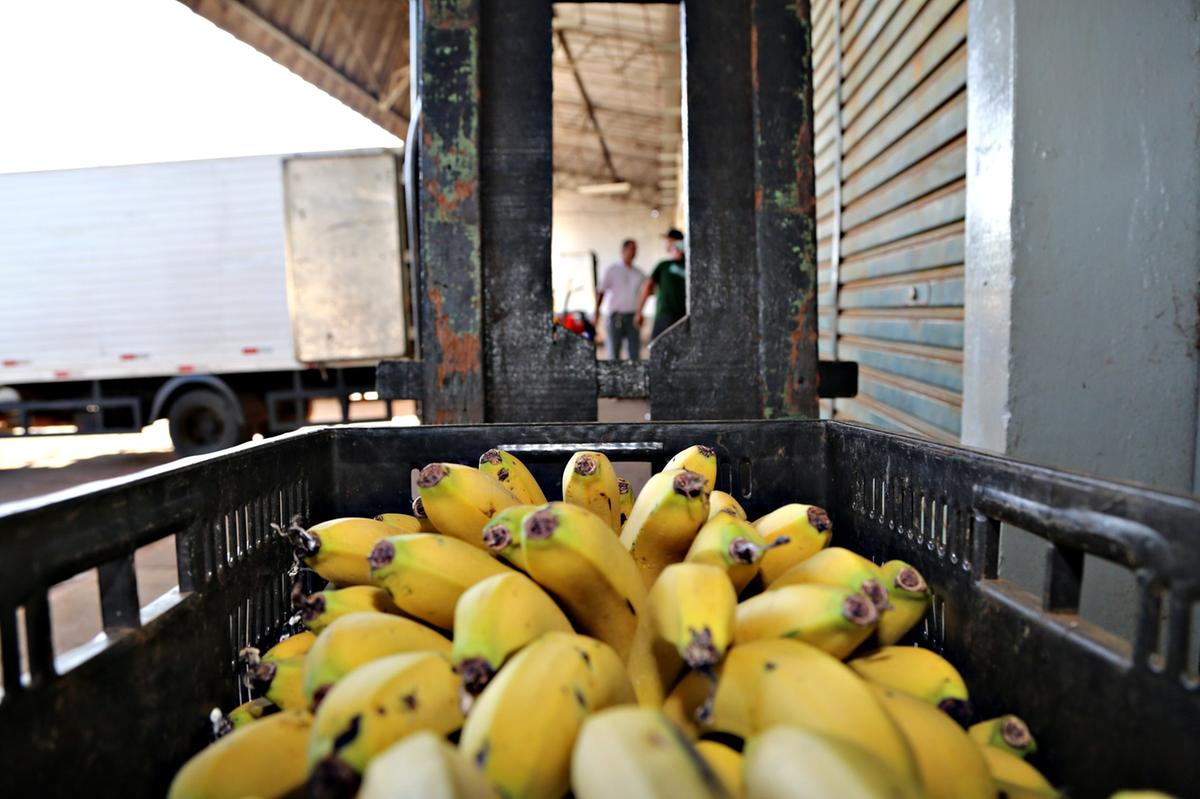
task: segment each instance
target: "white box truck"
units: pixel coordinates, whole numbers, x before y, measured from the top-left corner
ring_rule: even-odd
[[[345,416],[351,396],[374,390],[374,365],[381,359],[409,356],[411,344],[401,159],[395,151],[378,151],[251,157],[0,175],[0,406],[1,432],[28,433],[66,424],[83,433],[138,430],[158,418],[167,418],[176,450],[184,454],[212,451],[262,433],[282,432],[304,423],[310,401],[323,396],[339,398]]]

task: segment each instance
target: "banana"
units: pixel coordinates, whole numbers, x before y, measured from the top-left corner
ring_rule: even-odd
[[[832,547],[818,552],[772,580],[768,590],[799,584],[816,584],[836,586],[865,594],[880,612],[890,608],[888,594],[883,585],[879,567],[870,561],[847,549],[839,547]]]
[[[920,573],[914,568],[899,560],[892,560],[879,567],[882,580],[892,607],[882,614],[875,633],[881,646],[894,645],[923,618],[931,603],[932,593]]]
[[[738,605],[734,639],[739,644],[765,638],[792,638],[815,646],[840,659],[844,658],[870,636],[878,619],[877,609],[863,594],[840,587],[815,584],[798,584],[772,590],[743,601]]]
[[[305,753],[312,725],[312,716],[303,710],[275,714],[258,722],[239,728],[211,744],[190,759],[175,776],[168,791],[168,799],[239,799],[250,796],[269,797],[284,796],[303,787],[306,774]]]
[[[620,503],[620,520],[622,528],[632,511],[635,499],[632,485],[628,480],[623,477],[618,476],[618,487]]]
[[[761,572],[764,584],[768,586],[780,575],[798,563],[806,559],[827,546],[832,535],[832,526],[828,515],[823,509],[816,506],[792,503],[779,508],[754,522],[754,526],[767,541],[771,542],[783,535],[789,539],[789,544],[777,548],[766,554],[761,565]]]
[[[738,501],[731,495],[723,491],[713,490],[710,495],[709,516],[709,521],[719,513],[731,515],[744,521],[747,520],[747,515]]]
[[[705,480],[705,490],[708,494],[714,490],[717,470],[717,460],[715,451],[710,447],[703,445],[693,445],[673,456],[664,467],[663,471],[681,469],[697,473],[703,476]]]
[[[751,580],[758,574],[760,561],[765,552],[777,546],[787,545],[787,537],[780,537],[769,544],[750,523],[731,514],[721,513],[710,516],[708,521],[701,527],[685,556],[685,561],[711,564],[720,567],[727,572],[736,592],[740,594]]]
[[[622,528],[620,491],[618,477],[609,459],[603,453],[583,451],[574,454],[565,466],[562,480],[563,501],[588,509],[604,520],[615,533],[620,534]]]
[[[708,517],[708,494],[704,476],[684,469],[661,472],[651,477],[639,495],[621,533],[621,542],[632,555],[641,572],[645,584],[648,588],[668,564],[682,561],[698,531]]]
[[[500,482],[523,504],[544,504],[547,500],[537,481],[527,467],[512,453],[494,448],[486,451],[479,457],[479,470]]]
[[[445,653],[425,651],[390,655],[364,665],[342,678],[328,693],[315,714],[308,750],[311,794],[318,796],[352,795],[359,784],[360,776],[372,758],[405,736],[425,729],[443,736],[461,729],[463,718],[458,707],[458,680]]]
[[[796,797],[854,797],[858,799],[925,799],[920,786],[912,777],[896,772],[872,753],[850,741],[827,736],[801,726],[776,726],[748,742],[745,758],[746,799],[792,799]]]
[[[381,522],[395,528],[390,534],[424,532],[426,525],[423,520],[409,514],[397,513],[383,513],[374,517],[376,521]]]
[[[659,710],[639,707],[614,707],[593,714],[584,721],[576,739],[570,766],[571,785],[575,799],[607,799],[615,796],[648,799],[671,799],[675,797],[729,799],[721,780],[683,734]]]
[[[419,519],[422,525],[422,532],[436,533],[440,532],[425,512],[423,499],[418,495],[412,500],[411,507],[413,516]]]
[[[963,724],[970,718],[969,696],[965,682],[953,665],[931,650],[915,647],[888,646],[872,651],[848,661],[848,665],[865,680],[910,695],[940,709]]]
[[[395,528],[382,522],[366,518],[340,518],[320,523],[306,530],[294,523],[284,531],[303,561],[323,579],[338,586],[370,585],[366,559],[377,541],[395,533]]]
[[[572,748],[585,715],[609,706],[633,702],[634,693],[621,659],[610,646],[581,635],[550,632],[517,653],[491,681],[475,703],[463,727],[459,747],[461,753],[482,772],[501,796],[529,799],[558,799],[567,791]],[[612,538],[599,520],[597,524]]]
[[[1016,799],[1031,799],[1035,797],[1044,797],[1048,799],[1054,799],[1060,794],[1047,779],[1035,768],[1026,762],[1019,756],[1001,748],[987,745],[979,747],[999,794]]]
[[[905,738],[866,684],[838,660],[812,646],[794,640],[773,639],[732,646],[720,668],[715,693],[710,692],[709,679],[696,672],[686,675],[664,703],[664,712],[688,732],[722,733],[748,739],[771,727],[783,724],[801,724],[816,732],[853,743],[871,752],[898,774],[915,780],[918,776],[917,767]]]
[[[303,671],[303,692],[308,703],[319,705],[330,688],[344,676],[365,664],[389,655],[426,650],[449,654],[451,643],[435,631],[408,618],[373,612],[361,612],[347,615],[334,621],[324,630],[307,656]]]
[[[258,649],[248,648],[240,653],[246,664],[248,681],[265,699],[284,710],[302,710],[307,708],[309,703],[303,691],[303,672],[307,654],[315,644],[316,636],[311,632],[303,632],[284,639],[259,658]]]
[[[525,570],[524,558],[520,543],[520,528],[525,517],[540,506],[520,504],[500,510],[485,526],[481,534],[486,549],[493,555],[518,569]]]
[[[1016,715],[1009,714],[975,723],[968,728],[968,734],[978,745],[997,747],[1023,759],[1037,751],[1037,745],[1026,723]]]
[[[731,642],[737,605],[737,597],[723,569],[700,563],[683,563],[670,565],[663,571],[649,593],[650,612],[657,635],[672,646],[686,665],[693,670],[713,669],[719,664]]]
[[[280,712],[280,708],[264,697],[259,697],[245,702],[231,710],[228,714],[223,714],[215,709],[210,717],[213,724],[214,739],[222,737],[237,729],[245,726],[267,716]]]
[[[512,572],[490,577],[465,590],[455,606],[452,652],[452,661],[462,680],[464,712],[511,655],[549,631],[573,632],[570,622],[550,597],[532,580],[520,573]]]
[[[378,612],[399,614],[400,610],[394,604],[385,590],[374,586],[352,586],[345,588],[320,591],[303,598],[299,601],[301,617],[308,629],[314,633],[319,633],[336,619],[353,612]]]
[[[357,799],[499,799],[480,772],[467,762],[457,750],[442,738],[428,731],[421,731],[409,735],[372,758],[365,770]]]
[[[418,533],[390,537],[378,543],[370,555],[371,579],[387,591],[398,608],[409,615],[445,630],[453,629],[455,603],[466,589],[487,577],[510,572],[509,568],[486,552],[448,535]]]
[[[519,503],[516,497],[499,481],[475,468],[452,463],[434,463],[423,468],[417,479],[417,486],[424,510],[438,531],[479,548],[484,549],[481,531],[491,517],[500,510]]]
[[[890,688],[868,683],[909,743],[917,763],[921,782],[930,799],[996,799],[996,787],[980,749],[966,734],[956,721],[930,704]]]
[[[745,796],[743,776],[743,767],[744,759],[742,753],[720,742],[709,740],[700,740],[695,743],[695,750],[705,760],[721,782],[727,794],[734,799],[741,799]]]
[[[649,615],[647,594],[632,559],[604,522],[594,514],[573,504],[563,502],[550,504],[525,516],[520,531],[522,552],[528,574],[558,600],[579,630],[610,645],[627,664],[640,702],[658,705],[662,697],[661,675],[653,655],[654,632]]]

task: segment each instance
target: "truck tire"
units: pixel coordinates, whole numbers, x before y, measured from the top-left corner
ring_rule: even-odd
[[[238,419],[238,414],[225,398],[215,391],[199,388],[186,391],[174,399],[168,412],[169,431],[176,452],[180,457],[207,453],[230,447],[246,439]]]

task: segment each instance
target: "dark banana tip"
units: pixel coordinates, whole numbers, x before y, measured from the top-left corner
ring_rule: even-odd
[[[412,502],[412,507],[413,515],[422,519],[427,519],[428,517],[425,511],[423,500],[419,495]]]
[[[595,473],[598,468],[598,463],[596,458],[592,455],[584,454],[576,458],[574,466],[574,472],[582,476],[589,476]]]
[[[622,477],[618,477],[618,486],[620,494],[628,494],[632,492],[632,485],[628,480]]]
[[[744,537],[737,537],[731,541],[728,550],[730,558],[736,563],[749,565],[754,563],[758,560],[760,553],[760,548]]]
[[[551,538],[558,525],[558,521],[550,509],[543,509],[530,514],[524,522],[524,531],[527,538],[536,540]]]
[[[969,722],[971,717],[971,709],[968,700],[953,698],[947,698],[942,700],[938,703],[938,707],[962,726],[966,726]]]
[[[811,506],[806,513],[810,524],[819,532],[825,532],[831,528],[831,521],[827,512],[822,508],[815,506]]]
[[[306,623],[311,623],[321,616],[325,612],[326,604],[326,599],[322,593],[316,593],[304,600],[300,608],[301,616]]]
[[[311,773],[307,787],[309,799],[352,799],[357,794],[361,781],[360,775],[341,759],[335,755],[330,755],[318,762]]]
[[[513,540],[512,531],[504,524],[498,523],[484,528],[482,535],[485,546],[492,552],[498,552],[503,550],[510,546]]]
[[[264,662],[260,661],[252,666],[248,672],[249,678],[253,685],[264,692],[270,685],[276,673],[277,668],[274,662]]]
[[[892,608],[887,592],[877,580],[869,579],[863,582],[860,587],[861,592],[869,598],[878,611]]]
[[[1027,725],[1017,716],[1009,715],[1002,720],[1000,727],[1001,736],[1005,743],[1016,749],[1024,749],[1031,743],[1032,737]]]
[[[306,597],[305,597],[301,583],[299,581],[293,584],[290,594],[290,600],[293,608],[301,609],[304,605]]]
[[[704,445],[697,445],[697,450],[702,456],[706,458],[710,458],[715,457],[715,450],[711,447]]]
[[[707,626],[701,630],[691,629],[689,642],[682,654],[685,663],[690,669],[700,671],[714,668],[720,662],[720,656],[713,642],[711,631]]]
[[[876,623],[878,619],[878,611],[874,603],[861,593],[853,593],[845,599],[842,610],[844,618],[854,624],[860,626],[866,626]]]
[[[909,566],[905,566],[895,575],[895,583],[896,587],[909,592],[916,593],[923,593],[929,589],[924,579],[917,570]]]
[[[395,556],[395,547],[393,543],[387,539],[383,539],[375,545],[368,557],[368,562],[371,570],[375,570],[382,569],[391,563]]]
[[[498,449],[493,448],[488,450],[480,456],[480,462],[495,465],[502,463],[502,455]]]
[[[691,471],[684,470],[674,477],[672,485],[674,491],[689,498],[695,498],[700,496],[703,492],[706,482],[703,476]]]
[[[464,691],[472,696],[478,696],[494,676],[494,672],[490,665],[482,658],[466,658],[455,669],[461,678]]]
[[[435,486],[449,474],[449,470],[441,464],[429,464],[420,471],[417,481],[418,488],[429,488]]]

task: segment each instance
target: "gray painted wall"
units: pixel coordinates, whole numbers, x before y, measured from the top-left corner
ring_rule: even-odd
[[[1195,0],[973,0],[970,6],[966,330],[963,441],[1021,458],[1185,492],[1200,490],[1197,456],[1200,252],[1200,4]],[[1085,575],[1105,574],[1092,594],[1106,622],[1124,628],[1128,619],[1120,609],[1132,584],[1102,563],[1088,563]],[[1001,555],[1024,580],[1036,581],[1040,565],[1037,546],[1013,546]]]

